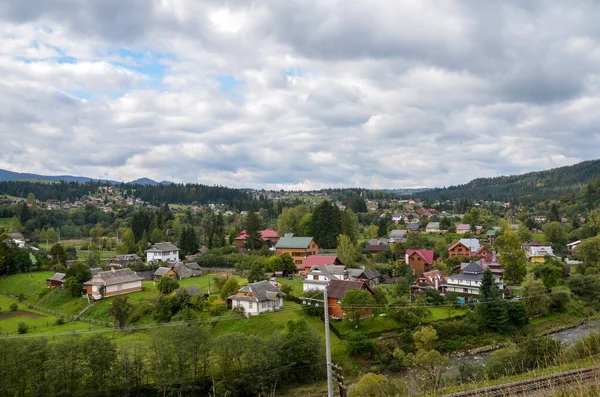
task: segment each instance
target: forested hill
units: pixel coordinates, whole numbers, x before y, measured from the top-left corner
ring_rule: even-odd
[[[470,199],[476,199],[518,202],[549,199],[555,199],[581,190],[592,179],[600,177],[600,160],[584,161],[574,165],[537,172],[533,172],[520,175],[505,176],[486,178],[478,178],[466,184],[431,190],[416,194],[422,199],[441,200]]]

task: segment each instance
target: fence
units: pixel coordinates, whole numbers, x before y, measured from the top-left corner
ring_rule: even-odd
[[[7,296],[18,301],[22,303],[29,308],[42,312],[53,315],[57,317],[69,319],[71,321],[81,321],[96,325],[110,327],[114,327],[114,323],[104,322],[100,321],[79,316],[75,315],[71,315],[59,312],[46,308],[33,304],[18,296],[9,293],[4,291],[0,291],[0,294]]]

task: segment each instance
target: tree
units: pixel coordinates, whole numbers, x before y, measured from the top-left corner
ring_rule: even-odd
[[[354,212],[351,208],[347,208],[342,215],[342,234],[343,234],[349,237],[353,244],[357,244],[360,232],[358,216]]]
[[[179,288],[179,283],[175,280],[166,275],[165,275],[160,278],[160,279],[157,285],[157,289],[159,290],[161,294],[166,295],[170,294],[173,291],[178,288]]]
[[[521,282],[527,273],[526,264],[526,257],[525,253],[521,248],[520,239],[517,233],[512,231],[506,231],[502,237],[501,243],[501,247],[497,247],[499,253],[498,258],[505,271],[505,278],[506,278],[517,284]]]
[[[305,317],[295,321],[290,319],[287,323],[286,327],[280,336],[277,344],[278,354],[281,359],[280,365],[286,368],[286,377],[285,381],[290,383],[307,382],[318,380],[323,374],[323,367],[316,364],[323,362],[323,343],[321,339],[309,325]],[[312,347],[309,349],[305,348],[308,346]]]
[[[430,326],[426,326],[417,331],[413,334],[413,338],[416,348],[419,349],[429,350],[433,349],[438,339],[438,335],[436,330]]]
[[[26,198],[27,205],[28,204],[35,205],[36,203],[36,198],[34,194],[33,193],[29,193]]]
[[[420,367],[425,375],[425,378],[422,386],[427,389],[437,390],[440,387],[442,375],[450,363],[450,359],[448,357],[441,354],[435,350],[427,350],[421,349],[415,354],[413,362],[416,366]]]
[[[500,332],[506,329],[506,327],[508,320],[505,302],[501,299],[501,294],[492,273],[488,268],[483,273],[480,289],[480,302],[477,306],[477,312],[480,323],[485,328],[491,331]]]
[[[519,238],[522,243],[531,240],[532,236],[532,234],[529,228],[524,224],[520,224],[518,228],[518,232]]]
[[[180,241],[179,239],[180,256],[184,257],[190,254],[195,251],[198,247],[198,240],[195,231],[193,227],[186,227],[182,229]]]
[[[521,292],[522,300],[525,305],[528,316],[544,315],[548,313],[550,304],[550,299],[546,292],[546,288],[541,280],[537,280],[530,274],[522,285]]]
[[[358,382],[350,387],[348,394],[349,397],[377,397],[381,396],[386,397],[398,397],[409,396],[409,390],[406,383],[397,381],[393,378],[387,378],[382,375],[370,372],[362,376]]]
[[[67,256],[66,252],[64,248],[61,244],[57,243],[52,246],[50,250],[50,254],[52,258],[51,263],[53,264],[57,264],[66,265]]]
[[[258,261],[254,261],[250,267],[250,269],[248,273],[248,283],[252,283],[265,280],[267,279],[263,265]]]
[[[135,235],[134,237],[133,231],[128,227],[123,234],[120,243],[117,248],[117,253],[122,254],[132,254],[136,252]]]
[[[406,249],[420,249],[424,248],[424,242],[422,237],[420,233],[409,233],[407,237],[407,240],[405,245]]]
[[[338,236],[337,241],[336,255],[344,265],[350,268],[355,267],[357,263],[357,259],[358,253],[356,247],[352,241],[349,236],[342,234]]]
[[[448,245],[443,237],[437,240],[434,249],[437,257],[448,258]]]
[[[116,296],[113,300],[109,310],[108,314],[115,317],[116,323],[119,328],[124,328],[127,324],[129,317],[133,311],[133,305],[128,302],[128,296]]]
[[[94,267],[99,266],[101,259],[101,255],[97,245],[93,243],[89,246],[87,257],[86,260],[86,264],[91,267]]]
[[[576,257],[580,260],[584,262],[582,267],[580,265],[580,270],[584,272],[589,267],[600,269],[600,236],[591,238],[582,240],[582,241],[577,248],[576,253]]]
[[[232,277],[227,279],[227,280],[221,289],[221,291],[220,295],[223,300],[226,301],[228,297],[236,293],[240,288],[238,281],[234,278]]]
[[[279,257],[281,261],[281,270],[286,273],[289,274],[293,274],[296,269],[296,265],[295,265],[293,257],[288,253],[285,253],[279,256]]]
[[[367,306],[373,305],[374,301],[368,291],[356,289],[348,291],[342,299],[341,302],[341,306],[346,318],[358,325],[360,318],[368,314],[373,310]]]
[[[553,249],[557,253],[563,253],[565,250],[568,237],[567,233],[563,225],[559,222],[552,222],[545,224],[542,228],[547,241],[550,243]]]
[[[286,233],[293,233],[297,235],[306,235],[302,229],[301,223],[305,216],[310,215],[310,209],[306,204],[302,204],[292,208],[284,208],[278,219],[277,224],[277,228],[279,235],[283,235]]]
[[[337,248],[337,237],[342,231],[341,213],[337,206],[326,199],[315,207],[312,218],[312,237],[318,242],[320,247],[327,249]]]
[[[257,214],[253,212],[249,212],[245,219],[244,223],[244,227],[247,236],[245,242],[245,248],[252,250],[258,250],[265,246],[265,242],[262,238],[260,231],[262,229],[261,224],[260,218]]]
[[[448,217],[444,216],[440,218],[440,229],[443,230],[449,230],[453,224],[453,223]]]

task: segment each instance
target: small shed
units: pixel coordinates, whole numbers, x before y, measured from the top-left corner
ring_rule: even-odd
[[[47,288],[54,288],[58,287],[62,288],[64,287],[64,283],[66,279],[66,274],[64,273],[59,273],[57,272],[51,277],[46,280],[46,284]]]

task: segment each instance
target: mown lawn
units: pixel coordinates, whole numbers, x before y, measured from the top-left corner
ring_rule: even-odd
[[[532,235],[532,239],[541,242],[546,242],[546,239],[544,234],[542,233],[533,233]]]
[[[11,220],[13,218],[0,218],[0,228],[2,228],[6,229],[10,226]]]
[[[55,272],[47,271],[40,271],[42,272],[23,273],[0,278],[0,290],[5,291],[18,296],[22,294],[29,302],[34,303],[39,299],[39,295],[46,290],[46,279],[52,276]]]
[[[295,297],[299,297],[302,295],[303,291],[303,287],[302,278],[300,277],[295,277],[291,280],[290,280],[283,278],[277,278],[276,281],[281,284],[287,284],[293,287],[293,293]]]

